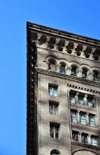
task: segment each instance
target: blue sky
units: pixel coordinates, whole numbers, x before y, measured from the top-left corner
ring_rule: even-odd
[[[95,38],[100,40],[100,0],[59,0],[1,0],[0,3],[0,75],[0,117],[0,155],[26,155],[26,21],[35,23],[62,30],[89,37]]]

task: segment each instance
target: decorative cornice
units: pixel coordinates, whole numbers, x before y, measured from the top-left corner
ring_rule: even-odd
[[[41,68],[36,68],[37,72],[40,74],[44,74],[45,75],[54,77],[67,80],[79,83],[92,86],[100,88],[100,83],[92,81],[87,80],[82,78],[80,78],[70,75],[68,75],[60,73],[47,70],[39,69]],[[89,91],[95,93],[100,94],[100,92],[95,90],[91,90]],[[73,87],[79,88],[79,86],[74,86],[73,84]],[[70,84],[67,85],[70,86]],[[86,90],[86,89],[87,88],[83,89]]]
[[[27,28],[30,32],[31,36],[31,41],[36,43],[36,46],[39,47],[47,49],[51,49],[53,51],[57,51],[74,56],[75,56],[91,60],[95,60],[99,62],[100,60],[100,40],[98,40],[74,34],[63,31],[58,30],[56,29],[50,28],[43,26],[27,22]]]
[[[69,39],[75,41],[77,40],[78,42],[81,41],[87,43],[91,43],[95,45],[95,46],[99,45],[100,47],[100,40],[95,39],[79,35],[72,33],[71,33],[64,31],[52,28],[37,24],[29,22],[27,22],[27,28],[29,28],[38,32],[42,32],[43,33],[57,36],[62,37],[66,39]]]

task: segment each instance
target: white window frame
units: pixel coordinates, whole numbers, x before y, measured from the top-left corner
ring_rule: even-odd
[[[49,94],[50,96],[54,96],[57,97],[58,95],[58,87],[56,86],[49,85]]]

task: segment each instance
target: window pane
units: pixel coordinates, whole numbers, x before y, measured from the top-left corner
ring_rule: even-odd
[[[72,122],[77,123],[77,117],[75,112],[72,112]]]
[[[49,106],[49,113],[52,114],[53,114],[53,105],[51,103]]]
[[[79,97],[79,104],[81,105],[85,105],[83,97]]]
[[[52,92],[52,87],[49,87],[49,95],[53,95]]]
[[[97,145],[97,138],[92,138],[92,145],[98,146]]]
[[[90,116],[90,126],[96,127],[95,126],[95,121],[94,116]]]
[[[65,66],[61,65],[60,70],[61,73],[65,73]]]
[[[70,98],[70,102],[74,104],[75,104],[75,95],[72,95],[71,93]]]
[[[54,105],[54,115],[58,115],[58,105]]]
[[[54,136],[53,127],[50,127],[50,137],[53,138],[54,138]]]
[[[54,88],[54,96],[58,97],[57,96],[57,88]]]
[[[81,124],[86,125],[86,121],[85,114],[81,114]]]
[[[92,101],[88,101],[88,106],[92,108],[93,108],[93,102]]]

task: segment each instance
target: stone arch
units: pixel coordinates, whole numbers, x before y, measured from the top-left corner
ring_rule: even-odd
[[[90,150],[86,148],[85,149],[81,148],[82,149],[79,148],[77,149],[76,149],[72,151],[72,155],[81,155],[79,154],[86,155],[99,155],[99,153],[94,150]]]
[[[51,149],[50,155],[61,155],[59,150],[55,149],[53,149],[52,151]]]
[[[89,66],[85,65],[81,65],[80,67],[81,71],[84,67],[85,68],[89,71],[92,72],[92,70]]]

